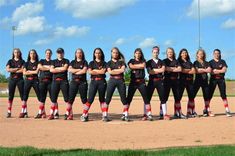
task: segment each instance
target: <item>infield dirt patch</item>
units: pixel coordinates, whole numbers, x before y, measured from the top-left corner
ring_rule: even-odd
[[[154,97],[152,101],[152,110],[155,120],[151,122],[149,121],[140,121],[143,110],[143,102],[141,97],[135,97],[130,108],[130,117],[132,121],[127,123],[120,120],[122,110],[122,106],[119,98],[114,97],[110,105],[109,112],[110,116],[113,121],[106,123],[102,122],[99,104],[97,98],[90,109],[90,122],[84,123],[79,120],[82,110],[82,106],[79,98],[77,98],[73,107],[75,116],[73,121],[64,121],[62,116],[57,120],[49,121],[45,119],[36,120],[32,117],[37,114],[38,108],[38,104],[36,98],[29,98],[28,105],[29,118],[25,119],[20,119],[18,118],[21,108],[21,104],[19,98],[15,98],[12,114],[13,117],[9,119],[5,118],[7,107],[7,98],[0,98],[0,146],[8,147],[25,146],[31,146],[41,148],[67,149],[76,148],[107,149],[145,149],[171,147],[182,146],[212,145],[223,144],[235,144],[235,113],[233,117],[229,118],[224,115],[224,109],[221,98],[217,97],[214,98],[211,103],[211,108],[216,115],[216,117],[209,117],[191,118],[186,120],[182,119],[177,119],[169,121],[158,120],[159,108],[159,103],[158,98]],[[196,98],[196,111],[200,116],[204,107],[202,96],[201,97]],[[61,97],[59,100],[59,107],[60,115],[63,115],[65,111],[65,105]],[[229,100],[231,112],[235,112],[235,97],[229,97],[228,100]],[[168,102],[168,111],[170,115],[173,115],[173,100],[171,96]],[[183,97],[182,104],[183,112],[186,112],[187,97]],[[46,107],[47,114],[49,114],[49,100],[47,100]]]

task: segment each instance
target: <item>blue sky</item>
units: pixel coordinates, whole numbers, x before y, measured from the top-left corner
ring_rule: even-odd
[[[110,58],[110,49],[114,46],[118,46],[128,61],[133,55],[134,48],[140,47],[143,49],[146,59],[151,59],[151,47],[155,45],[160,46],[161,51],[160,58],[165,58],[165,49],[170,46],[174,48],[177,54],[181,48],[188,48],[193,62],[195,59],[195,53],[198,47],[198,21],[197,17],[198,11],[198,0],[86,0],[4,0],[0,0],[0,71],[5,74],[5,65],[7,61],[11,56],[13,44],[13,40],[11,27],[14,25],[18,27],[15,33],[15,47],[19,47],[22,50],[25,60],[29,50],[33,48],[37,50],[41,58],[43,58],[45,49],[50,48],[54,51],[59,47],[65,48],[65,57],[71,60],[74,58],[74,52],[76,48],[82,48],[85,52],[87,61],[91,61],[94,48],[100,47],[104,50],[107,62]],[[206,50],[208,61],[212,58],[213,49],[217,48],[221,49],[223,57],[226,60],[229,67],[226,77],[235,79],[233,67],[235,67],[235,0],[200,0],[201,12],[201,47]]]

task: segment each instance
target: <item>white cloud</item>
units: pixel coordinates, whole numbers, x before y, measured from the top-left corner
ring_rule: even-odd
[[[15,21],[19,21],[29,17],[33,17],[38,15],[39,13],[43,11],[43,7],[44,7],[43,3],[41,1],[37,1],[33,3],[26,3],[22,5],[17,8],[16,9],[13,13],[12,16],[12,20]]]
[[[0,8],[2,6],[14,4],[16,3],[16,0],[0,0]]]
[[[73,17],[80,18],[94,18],[106,16],[117,13],[121,9],[123,8],[134,4],[136,0],[56,0],[55,3],[57,9],[60,10],[62,10],[71,13]]]
[[[223,23],[222,22],[222,26],[221,24],[222,28],[229,29],[235,28],[235,19],[230,18]]]
[[[114,45],[118,46],[124,44],[126,40],[127,39],[122,38],[118,38],[114,43]]]
[[[151,48],[156,45],[156,41],[155,38],[151,37],[147,38],[144,39],[144,40],[139,43],[139,47],[144,48]]]
[[[44,31],[45,29],[45,18],[40,16],[36,16],[38,17],[29,17],[23,20],[19,21],[19,23],[17,27],[17,30],[15,34],[18,35],[23,35],[31,33],[35,33]]]
[[[34,42],[35,45],[43,45],[48,44],[63,37],[80,37],[85,35],[90,32],[90,27],[85,26],[81,27],[75,26],[71,26],[66,28],[62,27],[56,27],[53,32],[50,36],[44,39],[40,39]]]
[[[91,27],[82,26],[84,27],[73,26],[71,26],[66,28],[60,27],[56,27],[55,30],[54,35],[59,37],[61,36],[65,36],[69,37],[74,36],[81,36],[85,35],[89,32],[90,28]]]
[[[1,26],[10,28],[13,24],[14,25],[18,28],[17,29],[15,32],[16,35],[24,35],[32,33],[36,33],[44,31],[47,26],[46,21],[44,16],[39,16],[39,15],[43,10],[44,5],[43,4],[40,0],[37,1],[32,3],[30,2],[23,4],[16,8],[13,12],[11,17],[4,17],[0,22]],[[12,0],[8,1],[10,2]]]
[[[200,0],[200,9],[201,17],[216,16],[220,16],[232,13],[235,13],[235,0]],[[188,9],[187,16],[195,18],[198,16],[198,0],[193,0],[191,4]]]
[[[171,40],[167,40],[164,42],[164,46],[169,47],[171,47],[173,45],[173,41]]]

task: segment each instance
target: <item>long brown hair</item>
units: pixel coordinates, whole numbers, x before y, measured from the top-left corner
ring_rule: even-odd
[[[101,61],[104,61],[105,59],[104,53],[102,49],[98,47],[99,48],[95,48],[93,52],[93,62],[96,58],[95,55],[95,51],[98,50],[101,52]]]
[[[175,51],[172,47],[168,47],[166,50],[166,55],[167,53],[167,52],[169,49],[173,51],[173,58],[175,61],[176,57]]]
[[[29,63],[30,59],[30,52],[33,51],[36,55],[35,61],[38,62],[39,60],[38,54],[37,53],[35,49],[31,49],[28,54],[27,62],[28,61]]]
[[[199,52],[202,52],[203,54],[203,61],[207,60],[206,59],[206,54],[204,49],[198,49],[196,53],[196,60],[199,61],[197,56]]]
[[[12,59],[14,59],[14,51],[16,50],[20,53],[19,58],[19,60],[22,60],[22,53],[20,49],[18,48],[14,48],[12,52]]]
[[[124,55],[120,52],[119,48],[115,47],[114,46],[111,50],[111,53],[115,48],[118,52],[118,60],[123,61],[124,61],[125,64],[125,59]],[[111,58],[112,60],[112,55]]]
[[[85,60],[85,57],[84,52],[82,48],[77,48],[75,52],[75,61],[77,59],[76,54],[78,50],[80,50],[82,54],[82,60]]]

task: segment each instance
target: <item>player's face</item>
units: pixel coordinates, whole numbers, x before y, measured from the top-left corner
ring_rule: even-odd
[[[98,49],[96,49],[95,52],[95,58],[100,59],[101,59],[101,57],[102,55],[100,50]]]
[[[197,54],[198,59],[202,60],[204,56],[204,53],[201,51],[200,50]]]
[[[21,57],[20,56],[20,52],[18,50],[14,50],[13,54],[14,52],[14,57],[17,58]]]
[[[119,55],[119,53],[117,49],[113,49],[112,51],[112,55],[111,53],[113,59],[118,59]]]
[[[140,51],[136,51],[134,55],[136,59],[140,60],[138,59],[140,59],[142,55]]]
[[[64,53],[57,53],[57,58],[59,59],[63,59],[64,57]]]
[[[186,51],[183,51],[181,54],[181,58],[183,59],[187,59],[188,55]]]
[[[220,52],[218,51],[214,51],[214,55],[213,53],[215,59],[219,59],[220,57]]]
[[[50,59],[52,54],[51,53],[50,51],[46,51],[46,53],[45,54],[47,59]]]
[[[153,49],[152,54],[153,58],[158,58],[159,52],[159,50],[157,49]]]
[[[76,58],[81,59],[82,59],[82,55],[83,55],[81,50],[77,50],[76,53]]]
[[[30,51],[30,56],[31,60],[35,60],[36,58],[36,53],[34,51]]]
[[[173,53],[172,49],[167,49],[167,57],[169,58],[173,58],[174,52]]]

